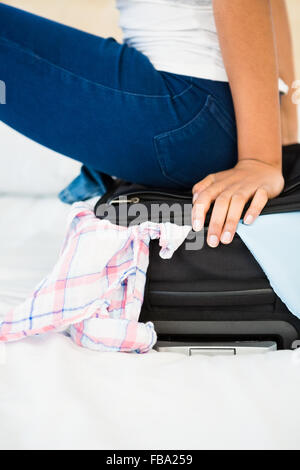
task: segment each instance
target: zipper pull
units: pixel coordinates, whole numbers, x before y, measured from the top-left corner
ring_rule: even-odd
[[[131,199],[121,197],[120,199],[110,201],[110,204],[114,204],[118,205],[123,203],[128,204],[130,203],[135,204],[140,202],[140,198],[136,197],[130,198]]]

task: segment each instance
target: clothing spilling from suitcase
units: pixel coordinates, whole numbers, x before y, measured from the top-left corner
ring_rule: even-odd
[[[203,231],[198,233],[192,231],[190,218],[192,203],[192,193],[136,185],[116,179],[94,206],[89,201],[76,203],[71,208],[66,235],[58,259],[50,273],[43,279],[25,301],[8,311],[0,325],[0,342],[17,341],[29,336],[58,331],[71,338],[79,346],[99,351],[112,351],[146,353],[154,347],[159,351],[181,351],[188,355],[202,353],[266,351],[276,349],[296,349],[300,343],[300,249],[300,144],[283,147],[283,170],[286,187],[278,197],[269,201],[258,220],[250,227],[240,222],[235,238],[231,244],[213,249],[206,244],[205,239],[209,218]],[[165,210],[153,211],[153,207]]]

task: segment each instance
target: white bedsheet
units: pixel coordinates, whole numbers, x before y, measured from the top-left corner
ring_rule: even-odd
[[[260,356],[238,357],[187,357],[177,354],[152,352],[142,356],[108,353],[96,353],[78,348],[67,338],[59,334],[50,334],[6,345],[6,358],[0,353],[0,414],[0,449],[7,449],[163,449],[270,448],[277,449],[300,448],[300,352],[278,352]],[[0,315],[10,306],[21,300],[51,267],[59,250],[65,227],[65,218],[69,208],[54,198],[43,199],[2,197],[0,201],[1,224],[0,239]]]

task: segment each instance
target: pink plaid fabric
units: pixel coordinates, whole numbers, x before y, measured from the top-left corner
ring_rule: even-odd
[[[171,223],[157,224],[146,222],[140,225],[127,228],[114,225],[107,221],[97,219],[88,203],[77,203],[72,206],[70,225],[59,258],[52,271],[36,288],[32,294],[20,305],[8,312],[0,326],[0,341],[5,342],[19,340],[25,337],[52,331],[67,331],[78,345],[99,351],[146,352],[156,343],[156,334],[152,323],[140,324],[138,320],[143,299],[146,275],[149,259],[149,244],[151,239],[158,239],[161,247],[160,256],[168,259],[183,242],[192,228],[188,226],[180,227]]]

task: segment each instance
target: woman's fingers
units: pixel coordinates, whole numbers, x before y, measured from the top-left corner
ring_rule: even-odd
[[[209,225],[207,237],[207,242],[209,246],[213,247],[217,247],[219,244],[221,235],[223,228],[227,215],[228,209],[230,202],[230,195],[226,195],[226,193],[223,193],[216,198]]]
[[[267,203],[269,198],[268,193],[268,191],[264,188],[259,188],[256,192],[248,209],[244,217],[244,223],[248,225],[254,222],[255,220],[260,214],[263,209]]]
[[[277,196],[282,191],[284,183],[283,177],[280,169],[260,161],[259,160],[240,160],[233,169],[209,175],[193,187],[194,203],[192,218],[194,231],[199,231],[203,228],[208,210],[214,201],[214,206],[208,229],[208,235],[207,242],[211,247],[215,247],[219,245],[220,241],[225,244],[229,244],[233,239],[239,222],[242,216],[246,203],[251,200],[249,207],[246,212],[244,219],[244,224],[251,224],[259,216],[269,199]]]
[[[210,174],[202,180],[195,185],[194,186],[192,190],[193,194],[193,203],[196,201],[200,193],[205,190],[214,183],[215,179],[215,175],[214,174]]]
[[[219,245],[220,241],[225,244],[230,244],[236,231],[237,226],[248,198],[244,194],[240,193],[229,194],[222,193],[216,200],[210,221],[207,237],[207,242],[210,247],[216,247]]]
[[[207,242],[209,246],[214,248],[218,246],[220,241],[224,244],[228,244],[232,242],[239,222],[241,218],[244,208],[249,199],[253,196],[252,201],[244,217],[244,223],[249,224],[253,222],[260,214],[269,199],[267,190],[264,188],[259,188],[253,195],[253,191],[249,186],[248,190],[239,191],[235,190],[233,194],[229,191],[225,191],[221,192],[221,184],[214,183],[206,190],[202,191],[198,196],[193,209],[193,227],[195,231],[201,230],[204,226],[206,215],[213,201],[215,201],[208,230],[207,238]]]
[[[242,215],[245,206],[247,202],[252,195],[250,190],[248,190],[249,196],[242,192],[235,193],[230,197],[225,193],[221,194],[216,200],[212,214],[208,230],[207,241],[208,245],[213,248],[219,245],[220,241],[224,244],[230,244],[232,241],[236,232],[237,227]],[[252,223],[257,218],[268,201],[268,191],[264,188],[259,188],[255,193],[251,203],[244,218],[244,222],[248,224]]]
[[[220,193],[221,191],[219,184],[211,184],[206,190],[202,190],[199,195],[197,192],[197,197],[194,203],[192,214],[192,223],[194,231],[199,231],[203,228],[205,221],[206,214],[210,207],[212,203]]]
[[[226,221],[223,228],[221,237],[220,239],[223,244],[227,244],[231,243],[236,232],[237,227],[242,215],[245,205],[248,200],[249,199],[242,194],[234,194],[231,199],[229,209],[227,215]]]

